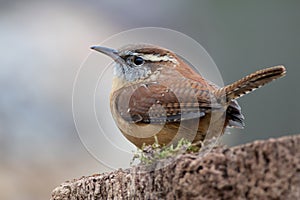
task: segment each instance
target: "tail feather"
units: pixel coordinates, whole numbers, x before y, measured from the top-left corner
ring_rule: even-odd
[[[276,66],[264,69],[263,69],[249,75],[235,82],[224,87],[219,89],[216,93],[222,96],[226,95],[226,102],[229,102],[242,96],[266,84],[272,81],[285,75],[286,71],[285,67],[283,66]]]

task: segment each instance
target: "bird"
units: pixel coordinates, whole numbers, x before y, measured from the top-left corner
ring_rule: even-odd
[[[114,67],[112,87],[110,94],[110,107],[112,116],[117,126],[124,136],[137,147],[141,148],[145,145],[152,145],[156,140],[161,146],[175,144],[183,138],[193,143],[198,143],[203,141],[207,138],[212,138],[223,134],[227,127],[244,128],[244,117],[238,104],[237,99],[250,92],[278,78],[283,77],[286,73],[286,68],[282,65],[274,66],[257,71],[241,79],[223,87],[220,87],[202,76],[185,60],[181,56],[170,50],[156,45],[146,44],[130,44],[123,47],[116,49],[100,46],[92,46],[91,49],[106,55],[113,59],[113,69]]]

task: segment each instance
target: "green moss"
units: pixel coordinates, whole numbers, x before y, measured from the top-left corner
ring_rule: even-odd
[[[150,145],[143,145],[143,147],[135,152],[134,156],[131,162],[131,165],[136,159],[140,160],[140,164],[147,165],[153,164],[154,163],[160,160],[166,159],[186,152],[192,153],[194,152],[198,152],[200,149],[199,144],[197,145],[193,144],[189,141],[188,140],[183,138],[178,142],[176,146],[172,145],[166,146],[161,146],[158,141],[156,137],[155,136],[155,140],[154,144]]]

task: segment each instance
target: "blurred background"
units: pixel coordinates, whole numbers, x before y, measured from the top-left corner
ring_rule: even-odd
[[[246,117],[246,128],[242,130],[233,130],[223,137],[225,144],[234,145],[267,138],[299,133],[300,108],[299,103],[300,92],[298,88],[300,71],[300,2],[296,0],[282,1],[277,0],[267,1],[217,1],[213,0],[191,1],[170,0],[166,1],[146,1],[130,0],[116,1],[76,0],[70,1],[0,0],[0,54],[0,86],[1,90],[0,107],[0,199],[21,200],[49,199],[52,190],[62,182],[85,175],[104,172],[110,170],[92,157],[86,150],[80,141],[74,125],[72,113],[72,85],[80,65],[90,51],[89,46],[99,43],[111,35],[128,29],[147,26],[155,26],[173,29],[186,34],[198,41],[208,52],[219,68],[225,83],[229,83],[261,68],[281,64],[286,65],[288,73],[286,77],[240,99],[240,104]]]

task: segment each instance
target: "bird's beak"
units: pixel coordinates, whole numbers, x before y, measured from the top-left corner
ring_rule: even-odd
[[[117,50],[105,47],[99,46],[94,46],[90,47],[91,49],[102,53],[110,57],[116,61],[119,61],[120,59],[120,57]]]

